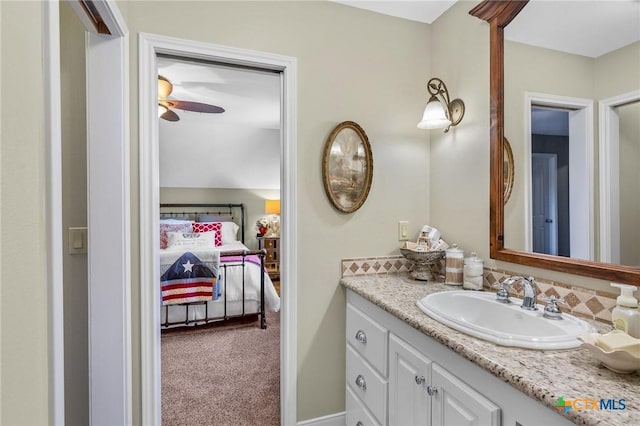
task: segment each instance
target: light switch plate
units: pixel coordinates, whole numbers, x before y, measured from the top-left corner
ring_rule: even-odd
[[[70,227],[68,230],[68,250],[69,254],[87,254],[87,237],[88,231],[87,227]]]
[[[408,230],[409,222],[407,221],[399,221],[398,224],[398,240],[401,241],[407,241],[408,239]]]

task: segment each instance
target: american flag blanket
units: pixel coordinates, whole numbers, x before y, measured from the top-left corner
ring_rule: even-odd
[[[219,252],[208,253],[198,256],[192,252],[185,252],[171,263],[165,259],[166,264],[161,264],[161,282],[162,304],[165,305],[198,302],[216,300],[220,297],[219,279],[219,267],[220,259]]]

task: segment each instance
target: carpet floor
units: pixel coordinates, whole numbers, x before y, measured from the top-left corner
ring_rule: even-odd
[[[280,322],[279,313],[268,312],[267,317],[267,330],[260,329],[257,321],[249,324],[233,325],[214,328],[199,328],[163,333],[161,340],[162,380],[162,422],[163,426],[186,425],[213,425],[217,426],[234,425],[261,426],[280,425]]]

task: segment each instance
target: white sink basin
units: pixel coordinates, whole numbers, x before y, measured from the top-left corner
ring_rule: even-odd
[[[428,295],[417,302],[418,307],[432,318],[459,331],[500,345],[542,350],[570,349],[579,347],[582,342],[576,337],[586,332],[592,332],[596,330],[586,322],[568,314],[563,314],[563,320],[554,320],[543,317],[543,306],[538,305],[538,311],[528,311],[520,308],[521,300],[512,298],[510,304],[499,303],[495,299],[495,292],[446,291]]]

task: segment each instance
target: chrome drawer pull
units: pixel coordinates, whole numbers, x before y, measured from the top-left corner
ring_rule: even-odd
[[[362,330],[358,330],[355,336],[356,340],[366,345],[367,339],[365,332]]]
[[[363,376],[359,374],[355,380],[355,383],[361,390],[366,391],[366,382]]]
[[[425,377],[423,376],[417,376],[416,374],[415,379],[415,381],[417,385],[423,385],[421,384],[425,383]]]
[[[427,386],[427,393],[431,396],[432,396],[436,395],[438,391],[437,387],[433,386]]]

